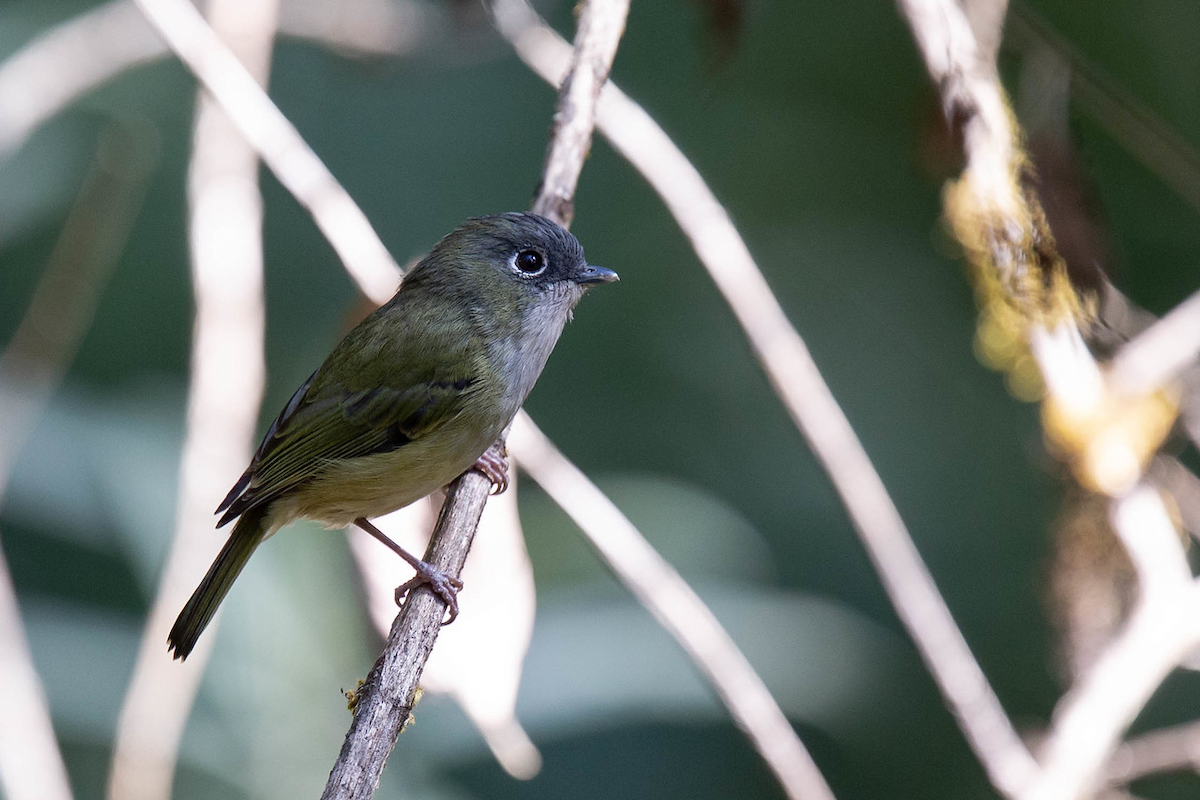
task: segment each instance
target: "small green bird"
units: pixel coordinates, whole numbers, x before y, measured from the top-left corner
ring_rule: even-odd
[[[451,622],[457,613],[456,593],[462,583],[402,550],[367,521],[410,504],[472,468],[480,469],[501,492],[507,483],[505,456],[489,449],[524,403],[579,299],[589,285],[619,280],[612,270],[588,265],[576,237],[555,223],[532,213],[510,213],[470,219],[446,237],[410,272],[395,295],[348,334],[297,391],[268,430],[250,464],[218,509],[218,528],[237,518],[230,537],[171,629],[167,642],[175,658],[186,658],[255,548],[278,529],[303,517],[336,529],[355,523],[399,553],[417,570],[417,577],[396,592],[399,598],[410,587],[427,582],[448,603]]]

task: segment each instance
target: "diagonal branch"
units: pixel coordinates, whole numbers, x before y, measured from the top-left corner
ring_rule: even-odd
[[[292,125],[187,0],[134,0],[171,48],[216,99],[238,129],[285,188],[309,211],[315,222],[357,284],[372,301],[382,304],[393,294],[398,283],[399,267],[375,234],[367,218]]]
[[[775,774],[789,799],[833,800],[832,791],[759,676],[722,626],[682,577],[655,551],[622,512],[572,463],[553,444],[524,413],[513,424],[511,439],[520,466],[569,514],[607,564],[637,598],[678,641],[713,686],[735,720]]]
[[[427,586],[411,592],[394,624],[384,649],[364,685],[349,732],[326,785],[323,800],[370,797],[377,786],[386,760],[411,712],[422,668],[436,640],[446,606]],[[581,7],[572,72],[561,91],[539,194],[533,209],[566,225],[573,213],[574,190],[590,145],[596,102],[616,52],[628,12],[628,0],[585,0]],[[451,483],[425,560],[453,576],[459,576],[490,489],[490,481],[477,471],[469,471]]]
[[[41,32],[0,64],[0,162],[17,150],[37,128],[91,91],[128,70],[171,56],[171,49],[132,0],[111,0]],[[360,55],[400,55],[414,49],[433,25],[421,22],[431,11],[391,0],[361,0],[351,3],[286,3],[280,11],[279,34],[314,41],[329,48]]]

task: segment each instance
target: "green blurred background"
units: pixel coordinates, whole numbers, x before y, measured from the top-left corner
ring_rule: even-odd
[[[975,312],[970,285],[940,223],[940,186],[959,166],[910,34],[891,2],[635,1],[612,78],[663,124],[723,201],[873,458],[964,633],[1010,714],[1024,732],[1044,727],[1062,687],[1046,597],[1051,530],[1062,505],[1064,480],[1042,445],[1036,407],[1018,402],[972,355]],[[622,283],[585,299],[526,407],[563,451],[597,480],[712,605],[784,706],[840,798],[986,798],[994,795],[908,642],[830,486],[772,393],[729,312],[666,211],[642,179],[598,138],[581,179],[574,228],[592,261],[620,271]],[[157,155],[144,204],[73,365],[21,454],[0,509],[0,535],[78,798],[102,797],[115,722],[172,529],[192,324],[184,189],[196,84],[179,64],[166,61],[127,73],[62,113],[0,166],[0,346],[17,327],[106,126],[121,124]],[[505,776],[452,702],[427,696],[389,763],[380,798],[771,798],[782,796],[765,769],[669,639],[599,565],[565,516],[527,480],[520,503],[538,587],[538,616],[518,712],[546,759],[542,775],[524,784]],[[429,4],[435,27],[403,58],[351,59],[287,37],[277,43],[269,93],[357,200],[399,262],[408,261],[467,216],[528,207],[540,169],[555,94],[520,64],[474,3]],[[232,593],[184,744],[176,798],[317,797],[350,720],[340,690],[366,674],[380,645],[365,617],[344,537],[303,526],[263,547]],[[1197,287],[1198,214],[1085,114],[1071,112],[1071,142],[1105,224],[1114,279],[1138,303],[1161,314]],[[1085,56],[1194,146],[1200,145],[1200,4],[1175,0],[1029,3]],[[359,298],[306,212],[264,171],[268,381],[263,426],[331,347]],[[93,4],[60,0],[8,0],[0,6],[0,56]],[[1137,725],[1143,729],[1200,715],[1200,686],[1190,674],[1170,680]],[[1175,777],[1138,787],[1148,797],[1195,797],[1197,781]],[[573,31],[570,2],[539,4],[560,32]],[[1013,49],[1002,57],[1006,81],[1015,91],[1024,57]]]

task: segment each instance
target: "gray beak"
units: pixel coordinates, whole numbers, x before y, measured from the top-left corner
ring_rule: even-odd
[[[602,267],[592,265],[588,265],[579,276],[574,281],[579,284],[592,284],[609,283],[619,281],[619,276],[615,271]]]

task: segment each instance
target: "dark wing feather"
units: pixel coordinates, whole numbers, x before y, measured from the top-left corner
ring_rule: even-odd
[[[251,463],[218,509],[220,526],[314,477],[331,461],[361,457],[393,450],[446,424],[461,412],[469,396],[481,388],[488,373],[483,346],[477,337],[447,322],[450,317],[443,309],[425,307],[418,340],[397,338],[384,316],[386,305],[348,335],[318,370],[300,387],[268,430]],[[337,379],[326,374],[329,364],[338,364]],[[443,356],[434,364],[424,354],[432,351]],[[390,314],[404,313],[403,309],[392,307]]]
[[[314,476],[330,461],[355,458],[390,451],[434,430],[457,415],[473,383],[473,378],[422,383],[402,391],[381,387],[296,405],[291,414],[280,419],[264,441],[250,467],[233,489],[238,494],[223,507],[225,513],[218,525],[223,525],[250,508],[265,503]]]
[[[276,433],[284,422],[296,411],[320,370],[315,370],[294,393],[280,413],[272,423],[252,458],[249,466],[232,488],[214,513],[220,513],[229,509],[248,487],[255,467],[276,440]],[[219,526],[223,525],[242,512],[240,511],[220,521]]]

